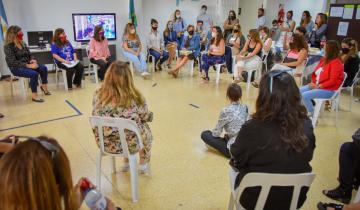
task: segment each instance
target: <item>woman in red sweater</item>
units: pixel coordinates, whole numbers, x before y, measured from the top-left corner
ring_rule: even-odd
[[[312,80],[310,84],[302,87],[300,90],[302,97],[303,102],[307,109],[309,113],[313,114],[314,108],[311,100],[316,98],[327,99],[331,98],[335,92],[341,85],[343,81],[344,77],[344,66],[339,56],[340,54],[340,46],[335,40],[331,40],[326,43],[325,49],[325,56],[320,61],[312,75]]]

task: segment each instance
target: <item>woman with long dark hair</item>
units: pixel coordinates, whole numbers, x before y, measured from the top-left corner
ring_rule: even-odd
[[[233,145],[231,145],[230,150],[232,157],[230,164],[239,171],[235,185],[235,189],[245,175],[252,172],[289,174],[304,173],[311,172],[312,169],[309,163],[311,161],[315,147],[315,138],[311,122],[307,116],[306,108],[302,105],[298,87],[293,77],[285,71],[275,70],[267,73],[263,76],[260,82],[259,93],[256,103],[256,112],[252,115],[252,119],[246,122],[242,127]],[[273,187],[270,192],[264,209],[289,209],[292,196],[292,188]],[[243,207],[247,209],[254,209],[260,188],[258,187],[246,188],[241,196],[240,201]],[[298,207],[301,207],[306,199],[306,193],[309,189],[302,189],[300,195]]]
[[[54,60],[59,67],[66,70],[66,73],[68,88],[70,91],[72,88],[72,84],[74,84],[77,88],[81,87],[82,78],[84,70],[84,66],[78,61],[77,55],[73,47],[69,41],[68,42],[67,36],[63,28],[57,28],[54,33],[53,42],[51,46],[51,52],[53,56]],[[65,64],[71,65],[73,63],[72,62],[77,62],[76,65],[70,67]],[[74,73],[75,75],[73,79],[73,77]]]
[[[314,113],[314,106],[312,102],[314,98],[328,99],[332,97],[335,92],[341,85],[343,81],[344,77],[344,66],[340,57],[340,47],[337,41],[331,40],[326,43],[325,48],[325,53],[324,58],[322,58],[317,66],[311,76],[312,79],[310,84],[302,87],[300,90],[301,92],[303,101],[310,115]]]
[[[94,29],[94,33],[93,37],[90,41],[89,46],[89,53],[90,61],[95,64],[96,64],[101,67],[98,71],[98,76],[100,80],[104,80],[104,78],[107,68],[111,65],[112,61],[109,48],[108,47],[108,41],[105,36],[105,32],[102,26],[101,25],[97,25]]]
[[[360,60],[358,54],[358,44],[356,40],[352,38],[346,38],[342,40],[341,47],[341,58],[344,64],[344,70],[347,74],[347,77],[345,81],[343,86],[346,87],[351,86],[353,83],[354,78],[359,70],[359,66]]]
[[[321,46],[321,40],[326,39],[327,27],[328,27],[327,22],[327,15],[322,13],[318,13],[315,21],[315,25],[312,31],[310,32],[309,37],[309,41],[312,47],[320,48]]]
[[[222,30],[219,26],[216,26],[212,27],[212,38],[210,43],[211,43],[207,54],[202,55],[201,70],[200,68],[201,78],[205,81],[209,81],[208,71],[209,71],[210,66],[217,64],[224,63],[225,46],[225,42],[223,36]]]
[[[226,39],[233,31],[235,24],[239,24],[239,20],[236,16],[236,14],[234,10],[230,10],[228,16],[229,17],[225,20],[223,28],[224,28],[224,38]]]
[[[315,25],[316,24],[312,21],[311,17],[312,18],[309,11],[305,10],[304,12],[303,10],[302,17],[300,22],[300,26],[305,28],[306,30],[306,35],[311,33],[312,32]]]

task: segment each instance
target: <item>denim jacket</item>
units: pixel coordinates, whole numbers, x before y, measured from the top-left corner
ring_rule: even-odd
[[[194,34],[194,35],[190,41],[188,49],[187,47],[186,49],[194,52],[194,56],[197,57],[199,57],[200,53],[200,37],[196,34]],[[185,44],[188,38],[189,38],[188,36],[183,38],[185,39],[183,40],[181,45],[181,49],[185,48]]]

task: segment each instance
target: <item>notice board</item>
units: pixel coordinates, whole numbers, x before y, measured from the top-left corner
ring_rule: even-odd
[[[360,4],[331,4],[329,14],[328,23],[327,40],[336,40],[340,42],[346,37],[350,37],[356,39],[360,44]]]

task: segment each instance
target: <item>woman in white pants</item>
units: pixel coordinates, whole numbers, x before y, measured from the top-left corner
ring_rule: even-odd
[[[239,82],[243,79],[241,75],[243,71],[245,71],[258,68],[259,64],[260,66],[262,61],[261,62],[262,47],[263,45],[259,35],[259,32],[255,29],[251,29],[249,32],[248,39],[244,47],[237,57],[236,56],[237,63],[236,67],[234,70],[234,82],[238,83]]]

